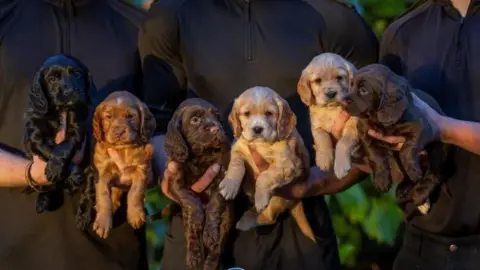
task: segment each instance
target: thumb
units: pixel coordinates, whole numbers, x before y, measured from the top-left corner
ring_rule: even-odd
[[[211,166],[210,166],[204,174],[198,181],[193,184],[191,188],[194,192],[199,193],[203,192],[211,183],[215,178],[219,172],[221,167],[219,164],[215,164]]]

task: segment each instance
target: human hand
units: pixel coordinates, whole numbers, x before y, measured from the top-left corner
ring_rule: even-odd
[[[179,163],[171,161],[167,164],[167,168],[165,169],[163,178],[161,181],[161,187],[162,193],[170,199],[176,202],[176,198],[170,193],[169,188],[169,184],[183,177],[183,172]],[[191,190],[196,193],[202,193],[211,183],[215,178],[219,172],[221,167],[219,164],[214,164],[210,166],[200,179],[199,179],[191,186]]]
[[[45,171],[47,163],[35,155],[33,158],[33,162],[30,171],[31,176],[36,183],[40,185],[45,185],[49,184],[47,177],[46,179]],[[62,113],[61,125],[56,135],[55,139],[55,143],[58,144],[62,143],[65,139],[66,133],[66,113]],[[75,155],[72,159],[73,162],[78,165],[82,162],[84,156],[86,141],[84,140],[82,147]]]

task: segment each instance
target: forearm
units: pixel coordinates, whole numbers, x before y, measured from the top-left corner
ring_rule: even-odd
[[[360,169],[353,167],[347,176],[342,179],[338,179],[333,175],[329,174],[325,174],[312,178],[312,182],[306,196],[314,196],[332,194],[342,192],[354,185],[362,181],[368,175]]]
[[[442,117],[440,124],[440,134],[442,142],[455,145],[462,148],[475,154],[480,155],[480,123],[459,120],[447,117]]]
[[[0,149],[0,187],[15,187],[26,186],[27,184],[25,177],[25,171],[29,163],[27,159],[21,157],[10,153],[4,150]]]

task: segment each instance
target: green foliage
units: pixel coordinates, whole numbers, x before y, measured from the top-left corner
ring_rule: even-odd
[[[365,234],[372,240],[376,241],[380,244],[386,244],[393,247],[397,233],[397,231],[403,216],[402,211],[397,207],[392,193],[384,194],[380,194],[372,189],[369,179],[363,183],[353,186],[344,192],[328,196],[327,202],[332,216],[333,225],[337,234],[340,256],[342,263],[347,266],[354,266],[358,255],[363,244],[362,240],[361,231]]]

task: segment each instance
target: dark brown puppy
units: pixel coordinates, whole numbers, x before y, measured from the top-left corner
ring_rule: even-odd
[[[419,109],[414,106],[411,92],[413,91],[441,114],[441,110],[435,100],[419,90],[413,90],[406,79],[393,73],[388,67],[378,64],[372,64],[359,70],[354,80],[354,85],[349,95],[345,98],[344,103],[345,110],[350,114],[361,118],[359,126],[361,141],[369,163],[373,172],[373,183],[376,189],[385,193],[390,189],[392,182],[392,173],[403,173],[406,177],[399,185],[397,189],[397,196],[401,204],[411,199],[417,206],[425,203],[433,189],[439,184],[443,166],[447,156],[447,149],[442,143],[431,143],[435,135],[427,119]],[[366,134],[369,128],[373,128],[382,132],[386,135],[396,135],[403,136],[407,139],[398,155],[383,142],[373,139]],[[428,153],[429,161],[425,174],[420,166],[420,154],[425,148]]]
[[[180,162],[183,175],[178,175],[173,182],[169,184],[170,192],[181,205],[187,244],[187,255],[186,260],[188,268],[194,270],[202,269],[202,262],[205,270],[214,270],[219,269],[219,262],[221,251],[227,235],[232,225],[232,205],[223,198],[218,189],[218,185],[224,176],[224,171],[229,162],[230,148],[230,143],[222,127],[217,109],[212,105],[201,99],[188,99],[180,105],[169,124],[165,141],[165,151],[170,161]],[[207,190],[200,195],[191,191],[190,186],[202,176],[209,167],[216,163],[222,165],[221,170]]]

